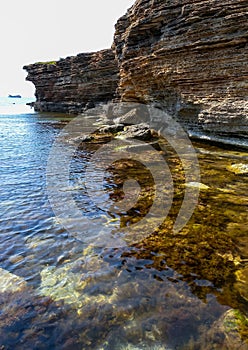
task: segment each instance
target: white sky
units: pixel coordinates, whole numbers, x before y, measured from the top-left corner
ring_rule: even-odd
[[[46,0],[39,1],[33,0],[2,0],[0,7],[0,45],[1,49],[0,60],[0,96],[6,96],[9,94],[20,94],[23,96],[33,96],[34,92],[34,84],[24,81],[27,73],[21,68],[26,64],[42,61],[54,60],[83,52],[89,52],[110,47],[113,41],[114,25],[119,17],[123,15],[126,11],[135,1],[131,0]]]

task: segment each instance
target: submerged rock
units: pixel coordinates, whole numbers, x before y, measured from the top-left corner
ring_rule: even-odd
[[[248,267],[246,267],[246,268],[238,270],[237,271],[236,273],[237,281],[235,285],[235,287],[239,292],[242,297],[248,302]]]
[[[0,291],[1,293],[8,292],[15,292],[20,291],[26,288],[26,283],[24,279],[1,268],[0,269]]]
[[[51,298],[56,301],[61,300],[68,304],[73,304],[78,307],[83,306],[79,299],[80,294],[80,290],[83,290],[83,285],[80,283],[81,279],[81,275],[79,274],[73,273],[69,271],[69,267],[57,268],[54,265],[49,267],[45,268],[41,271],[41,284],[38,292],[40,295],[52,297]]]
[[[82,308],[89,303],[97,304],[106,303],[111,303],[114,297],[104,293],[99,293],[96,295],[89,295],[86,290],[89,285],[94,285],[94,281],[104,279],[107,275],[111,274],[111,270],[109,270],[107,265],[103,263],[101,259],[97,255],[93,256],[88,256],[84,255],[84,258],[78,260],[70,263],[66,263],[60,267],[53,266],[45,267],[41,272],[41,285],[37,291],[39,295],[50,297],[55,301],[62,301],[66,304],[71,305],[77,309],[78,314],[82,314]],[[102,264],[106,267],[106,271],[104,273]]]
[[[187,186],[185,187],[199,188],[201,190],[208,190],[210,187],[202,183],[196,182],[189,182],[185,184]]]
[[[238,163],[239,164],[234,164],[227,166],[227,170],[228,170],[236,174],[248,174],[248,164]]]
[[[234,350],[232,349],[247,350],[248,346],[247,333],[244,339],[243,334],[245,327],[248,333],[248,319],[238,310],[230,309],[217,321],[213,325],[211,329],[208,333],[209,343],[210,343],[212,339],[217,338],[221,339],[221,349]],[[205,349],[212,349],[211,345],[207,346],[206,345]]]

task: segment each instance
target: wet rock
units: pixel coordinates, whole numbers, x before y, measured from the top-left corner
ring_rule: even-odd
[[[74,143],[78,144],[82,142],[89,142],[93,140],[94,136],[90,134],[84,134],[86,135],[82,135],[72,138],[74,139],[69,139],[67,142],[70,144],[76,144]]]
[[[248,328],[248,321],[246,317],[239,311],[234,309],[230,309],[217,321],[213,325],[207,335],[209,344],[203,348],[207,350],[213,349],[211,344],[214,339],[220,343],[221,349],[234,350],[232,349],[248,350],[248,344],[246,336],[246,341],[242,336],[242,330],[244,326]]]
[[[115,122],[121,124],[128,125],[141,124],[139,123],[149,122],[149,115],[147,110],[142,106],[139,107],[135,108],[134,108],[125,114],[115,119]]]
[[[118,136],[120,138],[126,139],[130,139],[134,138],[145,141],[148,141],[152,139],[152,132],[148,124],[142,123],[142,124],[127,126],[125,127],[123,132],[119,133]]]
[[[119,124],[108,125],[101,128],[99,130],[100,133],[110,133],[115,134],[123,130],[124,128],[124,124],[121,124],[117,123]]]

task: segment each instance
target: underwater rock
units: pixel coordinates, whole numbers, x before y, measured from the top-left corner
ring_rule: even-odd
[[[6,292],[14,292],[23,290],[27,286],[25,281],[24,279],[1,268],[0,269],[0,291],[1,293]]]
[[[37,248],[40,250],[44,249],[44,247],[50,246],[50,247],[56,243],[55,239],[52,239],[54,238],[43,236],[37,235],[33,237],[28,237],[25,243],[26,243],[27,247],[32,250]]]
[[[209,329],[203,325],[199,327],[200,335],[197,339],[191,337],[189,343],[182,349],[189,350],[193,349],[202,350],[214,350],[212,349],[231,350],[237,349],[242,350],[248,350],[247,336],[248,324],[247,319],[239,310],[233,309],[229,309],[221,315],[219,319],[214,322]]]
[[[236,281],[235,287],[239,292],[242,297],[248,302],[248,267],[241,269],[236,271],[237,283]]]
[[[239,164],[235,164],[229,165],[225,168],[228,168],[226,169],[236,174],[248,174],[248,164],[247,164],[237,163]]]
[[[232,349],[246,350],[248,349],[247,334],[246,337],[246,341],[242,334],[244,330],[244,327],[246,327],[246,333],[248,330],[248,320],[239,310],[231,309],[225,312],[223,316],[213,324],[212,329],[208,333],[209,345],[204,349],[212,349],[211,344],[212,339],[217,338],[222,338],[221,345],[220,349],[234,350]]]
[[[54,301],[63,300],[68,304],[73,304],[78,307],[83,306],[79,299],[80,293],[78,292],[84,288],[81,282],[81,274],[71,273],[69,267],[57,268],[54,266],[50,266],[45,268],[41,272],[41,284],[38,291],[38,294],[51,297]]]
[[[99,295],[93,296],[89,295],[85,289],[96,280],[103,278],[110,273],[111,274],[106,263],[104,264],[101,259],[97,256],[84,256],[84,260],[83,257],[71,263],[67,263],[60,267],[53,266],[45,267],[41,272],[41,285],[37,291],[39,295],[50,297],[55,301],[62,301],[66,304],[71,305],[77,309],[79,314],[83,311],[79,310],[90,302],[100,304],[104,302],[106,303],[110,303],[113,297],[102,293],[97,294]],[[106,271],[101,271],[105,265]],[[81,272],[74,272],[74,270],[79,271]],[[81,268],[78,268],[79,264]]]
[[[9,260],[12,264],[16,264],[22,261],[23,259],[24,261],[24,256],[17,254],[13,255],[9,258]]]
[[[199,188],[201,190],[208,190],[210,187],[202,183],[196,182],[189,182],[185,184],[186,187]]]

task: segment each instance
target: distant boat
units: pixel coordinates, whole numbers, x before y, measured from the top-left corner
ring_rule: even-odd
[[[8,97],[11,98],[21,98],[21,95],[10,95],[9,93]]]

